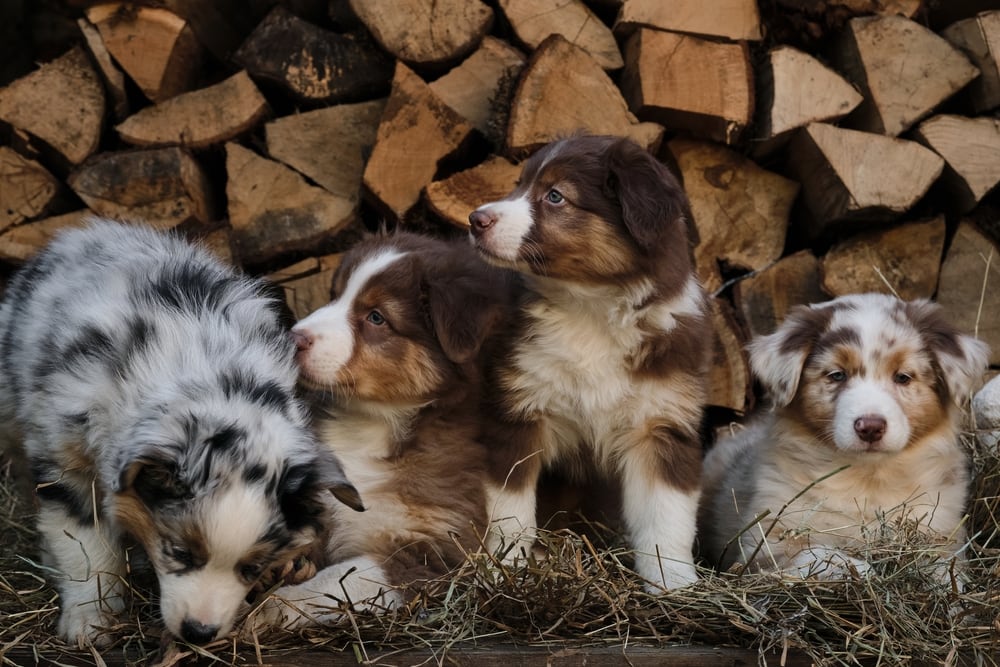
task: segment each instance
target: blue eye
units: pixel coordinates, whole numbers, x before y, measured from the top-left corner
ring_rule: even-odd
[[[840,370],[836,370],[827,374],[826,378],[833,382],[838,383],[843,382],[848,378],[845,372]]]
[[[565,200],[562,194],[557,190],[553,188],[549,190],[546,194],[544,198],[547,202],[558,205],[564,202]]]
[[[372,310],[366,318],[367,321],[376,326],[380,326],[385,324],[386,320],[380,312],[376,310]]]

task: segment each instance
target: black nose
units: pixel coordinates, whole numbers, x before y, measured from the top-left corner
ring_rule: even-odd
[[[878,442],[884,435],[886,427],[886,421],[883,417],[876,415],[866,415],[857,419],[854,423],[854,429],[859,438],[864,442],[873,443]]]
[[[474,210],[469,216],[469,219],[473,233],[480,233],[490,228],[497,222],[498,218],[496,214],[487,208]]]
[[[191,643],[198,644],[206,643],[214,639],[220,627],[216,625],[209,626],[191,619],[186,619],[182,622],[181,629],[181,635],[184,640]]]

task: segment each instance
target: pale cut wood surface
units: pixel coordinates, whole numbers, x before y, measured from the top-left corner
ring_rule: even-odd
[[[641,122],[630,112],[624,98],[611,79],[590,55],[558,35],[552,35],[543,42],[532,56],[521,77],[513,102],[507,132],[507,147],[512,154],[524,155],[555,139],[582,130],[597,134],[606,134],[628,137],[645,147],[655,149],[662,138],[663,128],[658,124]]]
[[[330,296],[332,277],[342,258],[341,253],[309,258],[269,274],[267,278],[282,288],[287,303],[298,320],[330,302]]]
[[[85,18],[79,18],[77,23],[84,38],[84,43],[94,62],[97,66],[103,80],[114,119],[122,120],[129,114],[130,106],[127,96],[125,77],[122,71],[114,62],[105,45],[98,29]]]
[[[831,248],[821,260],[822,283],[824,290],[833,296],[862,292],[875,292],[895,294],[905,300],[932,297],[937,286],[946,233],[944,215],[930,220],[903,224],[889,229],[872,231],[855,235]]]
[[[803,250],[785,257],[756,273],[738,282],[734,287],[734,301],[748,327],[750,336],[766,335],[774,332],[793,306],[815,303],[828,300],[829,296],[821,289],[819,259],[808,250]]]
[[[382,211],[396,221],[402,221],[407,213],[418,201],[425,185],[433,180],[440,161],[460,151],[474,129],[466,120],[437,97],[426,83],[407,66],[398,62],[391,92],[377,132],[375,145],[365,168],[363,179],[364,187]]]
[[[979,113],[1000,107],[1000,10],[981,13],[975,17],[959,21],[944,29],[941,34],[964,53],[980,69],[981,75],[970,83],[967,89],[973,112]]]
[[[616,32],[625,33],[639,26],[645,26],[661,30],[721,37],[734,41],[747,40],[756,41],[762,38],[760,15],[756,0],[717,0],[708,6],[701,0],[624,0],[615,25]]]
[[[430,2],[423,0],[349,0],[352,9],[386,51],[409,64],[440,64],[454,61],[474,50],[492,26],[493,13],[489,6],[478,0],[437,0]]]
[[[85,11],[88,20],[98,28],[105,46],[119,64],[152,102],[160,102],[192,88],[195,84],[203,59],[202,48],[187,22],[167,9],[132,5],[127,3],[107,3],[94,6]]]
[[[639,118],[660,123],[671,129],[686,131],[727,144],[736,143],[751,120],[753,111],[753,75],[748,48],[745,43],[724,43],[681,34],[642,28],[636,31],[625,44],[625,67],[621,80],[621,88],[630,108]]]
[[[791,206],[798,192],[798,184],[782,176],[765,170],[735,151],[711,143],[678,138],[670,141],[668,147],[680,170],[700,238],[695,254],[699,275],[705,288],[712,292],[721,286],[720,262],[734,269],[754,270],[762,268],[778,259],[783,251]]]
[[[244,70],[216,84],[180,95],[144,109],[126,119],[115,128],[123,140],[133,145],[146,146],[179,145],[195,148],[202,148],[232,139],[257,126],[269,112],[268,103]]]
[[[569,41],[587,52],[606,70],[617,70],[623,66],[622,56],[611,30],[580,0],[499,0],[499,5],[510,22],[519,40],[533,50],[551,34],[560,34]]]
[[[711,299],[711,316],[715,337],[713,348],[713,360],[709,375],[709,387],[708,404],[742,413],[747,409],[751,394],[749,361],[745,349],[747,338],[736,318],[732,308],[727,301],[719,298]]]
[[[864,102],[845,120],[849,126],[857,129],[897,136],[934,110],[940,104],[956,93],[978,75],[978,71],[961,52],[942,38],[916,22],[900,16],[855,17],[848,24],[836,53],[840,69],[864,94]]]
[[[61,188],[60,182],[46,169],[39,163],[25,158],[9,147],[0,146],[0,233],[10,227],[44,215],[56,200]]]
[[[70,164],[79,164],[96,151],[100,139],[105,107],[103,87],[99,78],[82,47],[75,47],[61,57],[42,65],[36,70],[0,90],[0,119],[42,141],[55,150]]]
[[[381,99],[362,103],[338,105],[283,117],[270,122],[265,126],[267,151],[270,156],[293,168],[333,194],[354,201],[359,200],[365,162],[373,147],[379,123],[386,101]]]
[[[462,229],[469,229],[469,214],[481,205],[503,198],[513,190],[522,168],[499,156],[493,156],[475,167],[459,172],[444,180],[431,183],[426,187],[425,197],[431,210],[451,224]]]
[[[1000,120],[988,117],[975,118],[953,115],[939,115],[924,121],[914,130],[914,137],[943,157],[946,163],[945,179],[956,199],[958,209],[964,212],[972,209],[991,191],[1000,183]]]
[[[91,210],[82,210],[29,222],[10,228],[0,235],[0,260],[15,263],[22,263],[38,252],[51,241],[55,234],[62,230],[83,226],[88,217],[95,215]]]

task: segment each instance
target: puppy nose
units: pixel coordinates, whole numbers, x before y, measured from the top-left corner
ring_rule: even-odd
[[[494,212],[487,208],[474,210],[469,216],[469,219],[473,232],[481,232],[486,230],[493,226],[498,221],[498,217]]]
[[[309,349],[313,343],[313,337],[308,331],[292,329],[290,335],[298,350],[300,351]]]
[[[875,443],[882,439],[886,428],[886,421],[883,417],[875,415],[866,415],[857,419],[854,423],[854,429],[859,438],[863,441],[869,443]]]
[[[215,625],[210,626],[191,619],[185,619],[181,625],[181,636],[185,641],[196,644],[202,644],[211,641],[219,630],[219,626]]]

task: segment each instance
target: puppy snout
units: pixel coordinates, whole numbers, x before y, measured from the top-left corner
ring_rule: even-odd
[[[884,417],[877,415],[865,415],[855,420],[854,425],[854,429],[859,438],[863,441],[869,443],[875,443],[881,440],[885,433],[887,423]]]
[[[482,208],[474,211],[469,215],[469,219],[473,233],[480,233],[495,225],[498,220],[497,214],[488,208]]]
[[[290,335],[298,350],[300,351],[307,350],[313,346],[313,336],[306,330],[300,330],[292,329]]]
[[[220,626],[216,625],[207,625],[192,619],[185,619],[181,625],[181,635],[184,640],[190,643],[197,644],[207,643],[215,638]]]

